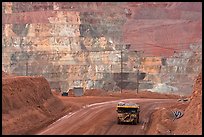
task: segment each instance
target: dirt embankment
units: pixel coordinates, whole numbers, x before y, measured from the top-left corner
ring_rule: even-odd
[[[202,73],[200,73],[194,85],[193,92],[190,102],[186,102],[180,103],[179,101],[176,105],[172,105],[166,108],[159,110],[154,113],[153,114],[151,118],[151,124],[147,133],[148,134],[168,134],[187,135],[201,135],[202,133]],[[178,110],[184,113],[183,117],[179,118],[180,119],[173,120],[174,118],[172,111],[175,111]]]
[[[202,73],[200,73],[197,79],[193,88],[193,93],[191,97],[191,100],[189,104],[184,113],[185,113],[183,117],[177,121],[178,126],[175,131],[175,134],[186,134],[201,135],[202,133]]]
[[[84,96],[93,96],[108,97],[125,98],[147,98],[164,99],[176,99],[181,97],[178,95],[170,94],[166,94],[162,93],[164,94],[154,92],[146,91],[140,91],[137,93],[136,91],[132,90],[123,90],[122,93],[120,92],[107,91],[100,89],[86,89],[84,93]],[[74,95],[73,90],[70,90],[69,93],[68,97],[74,97]],[[56,95],[60,95],[59,92],[54,91],[52,92]]]
[[[85,91],[85,95],[80,97],[69,96],[67,97],[60,94],[54,91],[51,91],[49,84],[44,77],[37,77],[15,76],[11,76],[5,73],[2,77],[3,82],[2,83],[3,88],[2,101],[2,126],[3,134],[32,134],[55,121],[56,120],[69,112],[72,112],[78,110],[84,106],[89,104],[107,101],[129,98],[155,98],[159,99],[163,98],[167,99],[170,98],[175,99],[180,97],[176,95],[161,94],[145,91],[139,92],[137,95],[136,92],[128,91],[123,91],[122,93],[118,92],[108,92],[96,89],[90,90]]]
[[[65,111],[65,106],[62,101],[61,101],[52,94],[49,84],[45,78],[40,76],[39,77],[23,76],[10,76],[3,72],[2,81],[2,134],[26,134],[34,129],[40,128],[45,125],[60,117],[59,113]]]

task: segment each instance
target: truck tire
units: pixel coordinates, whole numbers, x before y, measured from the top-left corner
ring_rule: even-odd
[[[138,113],[137,122],[138,124],[139,122],[139,115]]]
[[[137,124],[137,120],[135,118],[133,121],[133,125],[136,125]]]
[[[119,118],[117,120],[118,125],[119,124],[121,124],[121,122]]]

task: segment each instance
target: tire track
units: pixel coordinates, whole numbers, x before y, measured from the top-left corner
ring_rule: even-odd
[[[123,134],[145,134],[146,131],[148,127],[149,122],[149,118],[154,111],[167,102],[168,103],[174,101],[173,99],[121,99],[123,100],[108,101],[106,102],[96,103],[84,106],[83,108],[73,113],[71,113],[61,118],[55,122],[39,133],[37,134],[61,134],[65,135],[66,134],[70,135],[83,134],[97,134],[104,135],[102,134],[110,135],[114,134],[118,135]],[[116,119],[117,121],[117,116],[116,107],[117,103],[122,101],[129,101],[134,102],[140,104],[141,108],[140,117],[140,123],[136,125],[122,124],[124,125],[118,125]]]

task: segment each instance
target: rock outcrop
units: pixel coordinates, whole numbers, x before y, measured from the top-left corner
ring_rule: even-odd
[[[3,60],[2,67],[6,72],[18,75],[43,75],[49,82],[51,87],[63,91],[67,91],[75,87],[82,87],[88,89],[98,89],[119,91],[121,87],[125,89],[135,90],[137,87],[137,69],[142,76],[139,76],[139,89],[151,89],[156,85],[165,83],[178,89],[178,94],[191,94],[192,88],[192,83],[196,73],[200,71],[202,62],[202,43],[201,31],[202,29],[201,21],[202,17],[202,4],[198,2],[190,3],[174,2],[176,3],[161,2],[163,3],[119,2],[95,2],[91,3],[87,2],[21,2],[4,2],[2,5],[2,36],[2,54]]]

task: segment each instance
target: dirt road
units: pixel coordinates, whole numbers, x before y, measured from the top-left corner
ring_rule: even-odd
[[[129,135],[136,134],[145,134],[146,130],[148,129],[148,125],[150,117],[153,111],[159,108],[165,107],[165,106],[173,103],[177,101],[174,99],[122,99],[120,100],[103,102],[101,103],[96,103],[85,106],[81,109],[72,113],[70,113],[61,118],[44,129],[37,133],[38,134],[45,134],[52,135],[50,134],[70,135],[74,135],[78,134],[83,135],[92,134],[103,135],[105,134],[110,135],[114,134],[118,135],[125,134],[131,134]],[[117,117],[116,106],[119,101],[125,101],[129,102],[129,101],[138,103],[141,107],[140,118],[140,123],[136,125],[126,124],[118,125],[117,122]]]

